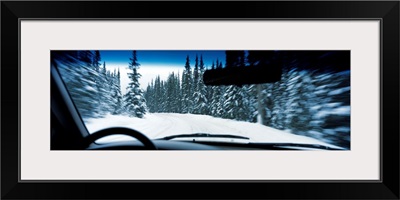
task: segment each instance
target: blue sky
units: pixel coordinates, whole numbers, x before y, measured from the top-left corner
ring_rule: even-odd
[[[159,75],[162,80],[166,80],[168,76],[171,72],[182,74],[186,60],[186,56],[189,55],[191,68],[194,68],[196,53],[200,57],[202,54],[204,63],[206,68],[210,68],[213,61],[218,60],[225,64],[225,50],[137,50],[137,55],[138,63],[141,65],[138,71],[142,76],[139,80],[140,85],[142,89],[146,89],[147,85]],[[101,64],[105,61],[107,70],[113,71],[118,68],[121,73],[121,85],[122,93],[125,93],[129,80],[127,73],[131,71],[128,68],[129,63],[132,56],[132,50],[100,50],[101,60]]]
[[[186,56],[189,55],[190,59],[191,66],[194,66],[196,54],[200,57],[202,54],[205,66],[210,67],[212,62],[218,59],[224,63],[225,59],[225,51],[221,50],[158,50],[137,50],[137,55],[138,61],[143,67],[147,66],[172,67],[172,66],[177,67],[179,66],[183,68],[185,64],[186,60]],[[129,62],[129,58],[133,55],[131,50],[104,50],[100,51],[102,62],[105,61],[107,66],[109,64],[114,65],[127,66]]]

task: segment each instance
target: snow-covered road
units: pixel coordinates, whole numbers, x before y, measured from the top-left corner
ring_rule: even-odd
[[[309,137],[301,136],[255,123],[243,122],[234,120],[218,118],[206,115],[185,114],[167,113],[154,113],[150,114],[146,114],[144,118],[132,118],[125,116],[119,116],[109,115],[104,118],[84,120],[90,133],[95,132],[104,128],[113,127],[125,127],[134,129],[143,133],[150,138],[161,138],[167,136],[181,134],[201,133],[220,134],[228,134],[242,136],[250,138],[250,142],[298,143],[315,144],[325,145],[334,147],[334,146]],[[116,135],[98,140],[98,142],[122,141],[131,140],[133,139],[131,137],[120,135]]]

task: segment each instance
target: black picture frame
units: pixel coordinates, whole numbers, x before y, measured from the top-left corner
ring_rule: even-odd
[[[122,198],[143,199],[201,199],[205,198],[244,199],[260,198],[265,199],[399,199],[399,13],[400,1],[280,1],[255,1],[251,2],[233,1],[202,1],[175,1],[171,2],[163,1],[150,1],[144,2],[132,1],[1,1],[1,153],[1,199],[118,199]],[[296,181],[292,182],[282,181],[267,182],[263,181],[189,181],[107,182],[98,183],[94,181],[90,182],[67,181],[61,182],[19,182],[19,152],[20,148],[18,134],[20,130],[19,123],[20,118],[19,55],[20,46],[19,41],[19,19],[133,19],[209,19],[331,19],[341,20],[356,19],[379,19],[381,23],[381,117],[381,181],[346,181],[324,182],[312,181],[308,182]]]

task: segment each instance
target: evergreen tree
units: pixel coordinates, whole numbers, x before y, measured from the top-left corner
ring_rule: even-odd
[[[195,62],[195,66],[193,72],[193,93],[197,92],[198,91],[199,75],[199,64],[198,55],[196,55]]]
[[[294,68],[289,71],[289,77],[287,83],[287,88],[286,88],[288,96],[287,100],[285,103],[286,110],[285,115],[285,128],[291,130],[295,130],[297,134],[305,135],[308,130],[310,130],[310,125],[311,117],[308,106],[311,100],[309,95],[311,95],[313,91],[310,90],[310,85],[311,79],[308,74],[303,71],[299,71]]]
[[[206,91],[206,98],[209,103],[211,103],[213,98],[212,95],[213,97],[213,87],[209,85],[205,85]],[[215,69],[215,64],[213,60],[211,67],[211,71],[213,69]],[[208,111],[208,115],[211,115],[211,105],[209,105]],[[202,75],[202,80],[204,85],[204,80]],[[204,69],[203,76],[205,71]]]
[[[246,110],[248,103],[244,96],[243,89],[233,85],[231,85],[226,87],[225,93],[223,95],[223,117],[226,118],[232,119],[245,120],[249,118],[249,114]],[[240,67],[244,67],[244,51],[238,51],[226,51],[226,68]]]
[[[168,107],[167,100],[167,91],[165,81],[161,80],[161,85],[160,90],[161,92],[160,97],[161,101],[160,102],[160,112],[168,112],[169,107],[168,109],[167,105]]]
[[[227,86],[226,90],[223,96],[224,101],[223,108],[223,112],[224,110],[223,116],[224,118],[235,119],[243,121],[245,121],[249,118],[249,114],[247,111],[248,102],[246,98],[244,98],[243,89],[237,86],[231,85]]]
[[[205,69],[203,59],[201,55],[200,60],[199,72],[198,75],[197,82],[195,82],[195,85],[197,85],[197,88],[194,93],[194,108],[193,113],[198,114],[209,114],[208,100],[206,96],[207,92],[206,87],[203,82],[203,80],[202,78],[205,71]],[[196,59],[197,61],[197,57],[196,55]]]
[[[99,72],[100,70],[100,66],[101,56],[99,50],[96,50],[94,54],[93,62],[93,66],[96,71]]]
[[[148,112],[153,113],[154,113],[154,97],[153,99],[154,95],[154,84],[153,79],[150,84],[147,87],[144,93],[144,97],[145,97],[147,103],[146,103],[148,110]]]
[[[271,116],[271,122],[272,127],[283,130],[286,126],[285,114],[286,110],[285,103],[287,100],[287,89],[288,71],[287,66],[284,66],[282,71],[283,71],[282,75],[281,80],[272,84],[273,89],[271,93],[272,93],[273,99],[274,101]]]
[[[224,109],[223,107],[224,103],[223,93],[225,90],[226,86],[214,86],[210,87],[212,88],[211,102],[211,106],[210,111],[211,115],[217,117],[223,117]],[[215,68],[218,69],[222,69],[222,62],[221,62],[217,59],[216,61]]]
[[[176,106],[176,112],[178,113],[182,113],[182,100],[181,102],[182,97],[182,93],[180,79],[179,71],[177,75],[175,78],[175,92],[176,96],[174,102]]]
[[[166,101],[167,105],[166,106],[167,110],[165,111],[169,112],[178,113],[179,108],[176,106],[178,106],[176,101],[178,97],[178,93],[176,79],[174,72],[172,72],[168,77],[168,78],[165,85],[167,94],[166,97]]]
[[[122,110],[123,102],[121,91],[120,82],[120,72],[118,67],[118,72],[114,71],[113,75],[111,77],[111,89],[112,87],[111,93],[112,103],[111,107],[112,113],[113,115],[117,115],[122,114]]]
[[[154,105],[154,112],[161,112],[161,103],[163,102],[162,95],[161,81],[160,76],[157,76],[155,80],[154,87],[154,97],[153,95],[154,102],[153,107]]]
[[[216,63],[216,67],[215,65],[216,69],[222,69],[222,61],[220,62],[217,58]]]
[[[103,62],[103,66],[100,71],[98,78],[98,85],[97,83],[99,90],[99,111],[101,115],[104,115],[108,113],[112,113],[112,100],[113,102],[112,95],[112,90],[111,85],[112,87],[112,81],[113,81],[110,75],[109,71],[107,71],[105,62]]]
[[[92,68],[90,76],[91,76],[92,81],[94,81],[97,88],[96,99],[97,102],[96,111],[98,115],[102,116],[107,113],[106,102],[106,88],[105,88],[107,83],[106,82],[105,71],[102,71],[100,61],[101,63],[101,57],[100,52],[97,50],[95,50],[91,60],[92,64]],[[89,62],[89,61],[90,60],[86,61]]]
[[[258,85],[253,84],[251,85],[247,85],[243,86],[242,90],[243,90],[244,99],[246,100],[247,105],[245,108],[246,112],[248,115],[246,121],[253,122],[257,122],[258,120],[258,116],[257,103],[258,105],[257,98],[257,91]]]
[[[160,112],[164,112],[166,99],[166,95],[162,94],[164,93],[164,85],[163,80],[162,82],[159,75],[154,79],[156,80],[152,80],[150,84],[147,88],[145,92],[145,97],[149,111],[150,112],[155,113]],[[170,105],[170,102],[168,102],[168,105]]]
[[[213,93],[212,95],[211,106],[210,111],[212,116],[217,117],[222,117],[223,115],[223,100],[224,102],[222,95],[222,91],[224,91],[224,86],[213,86],[212,89]]]
[[[182,75],[182,112],[185,113],[192,113],[193,108],[192,95],[193,90],[192,86],[193,80],[191,71],[189,55],[186,58],[185,68]]]
[[[257,87],[257,95],[260,94],[260,96],[257,96],[257,106],[262,106],[261,107],[257,107],[257,111],[261,109],[261,114],[257,116],[257,120],[260,124],[262,118],[262,120],[263,124],[267,126],[273,127],[271,117],[272,119],[272,114],[275,101],[275,96],[272,95],[280,95],[276,93],[275,92],[276,88],[273,87],[273,84],[268,83],[266,84],[258,84]]]
[[[221,61],[218,66],[217,68],[220,69],[222,69],[222,61]]]
[[[143,95],[143,91],[140,87],[139,78],[140,80],[141,75],[138,71],[140,65],[137,60],[137,58],[136,51],[132,51],[132,58],[130,58],[129,69],[133,71],[129,73],[128,72],[128,76],[130,80],[130,81],[127,88],[127,92],[124,97],[125,99],[125,111],[130,115],[128,116],[134,117],[143,118],[144,114],[145,114],[147,109],[146,107],[146,103],[145,99]]]

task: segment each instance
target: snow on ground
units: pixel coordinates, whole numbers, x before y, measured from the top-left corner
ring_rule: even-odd
[[[92,133],[105,128],[114,127],[124,127],[134,129],[144,134],[151,139],[161,138],[167,136],[182,134],[202,133],[219,134],[226,134],[242,136],[250,138],[250,142],[286,143],[294,143],[317,144],[336,147],[313,138],[297,135],[287,132],[269,127],[260,124],[212,117],[207,115],[184,114],[170,113],[152,113],[150,114],[146,114],[144,118],[133,118],[126,116],[122,116],[108,115],[103,118],[91,119],[85,120],[85,123],[89,132]],[[135,140],[130,137],[122,135],[113,135],[98,140],[99,143],[115,141]]]

